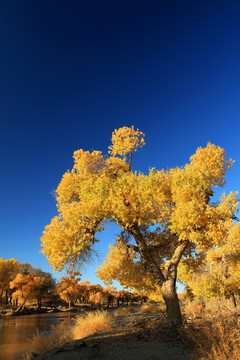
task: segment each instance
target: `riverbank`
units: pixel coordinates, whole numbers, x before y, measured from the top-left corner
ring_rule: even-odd
[[[16,313],[14,309],[6,309],[2,311],[0,311],[0,317],[18,316],[27,315],[43,314],[46,313],[61,312],[61,310],[55,309],[54,310],[44,309],[38,310],[34,308],[30,308],[26,307],[23,311]]]
[[[176,328],[170,326],[165,322],[162,314],[136,313],[129,313],[124,315],[116,316],[114,322],[113,327],[108,331],[101,331],[95,334],[86,337],[80,340],[71,341],[59,346],[53,344],[51,350],[41,354],[34,353],[24,359],[28,360],[78,360],[90,360],[94,359],[99,360],[107,359],[116,360],[152,360],[156,359],[161,360],[189,360],[194,351],[184,340]]]
[[[16,312],[16,308],[10,307],[2,307],[0,310],[0,317],[18,316],[27,315],[34,315],[41,314],[65,312],[70,312],[68,313],[75,312],[82,312],[88,310],[89,310],[89,306],[85,304],[82,304],[77,306],[73,306],[70,310],[66,308],[62,307],[48,308],[50,307],[42,307],[41,310],[40,310],[35,307],[30,306],[26,306],[22,311],[18,312]]]

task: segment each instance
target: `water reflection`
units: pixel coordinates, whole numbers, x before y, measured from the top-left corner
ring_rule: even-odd
[[[52,326],[64,325],[68,326],[73,322],[73,318],[80,313],[70,313],[67,312],[63,313],[56,313],[46,314],[30,315],[20,316],[5,318],[0,318],[0,360],[21,360],[27,348],[27,340],[32,338],[37,331],[40,332],[46,331],[50,332],[52,330]]]

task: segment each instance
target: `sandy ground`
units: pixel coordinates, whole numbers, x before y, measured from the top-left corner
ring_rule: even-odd
[[[99,333],[88,337],[84,339],[68,343],[62,346],[54,346],[52,350],[40,355],[34,354],[31,359],[42,360],[90,360],[94,359],[99,360],[185,360],[196,358],[194,352],[183,339],[179,334],[177,330],[170,327],[167,323],[163,323],[162,315],[152,314],[130,314],[132,315],[119,316],[115,327],[111,332],[105,333]]]

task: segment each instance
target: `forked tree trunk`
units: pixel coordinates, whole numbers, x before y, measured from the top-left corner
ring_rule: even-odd
[[[168,280],[163,283],[161,290],[166,306],[167,317],[169,322],[180,326],[183,324],[180,307],[178,298],[174,282],[172,280]]]
[[[177,268],[183,253],[190,241],[185,240],[179,242],[173,253],[171,260],[169,262],[168,268],[166,274],[163,274],[159,266],[152,255],[150,247],[146,243],[144,237],[139,227],[136,225],[132,227],[130,232],[134,237],[137,244],[137,249],[141,256],[149,271],[152,275],[158,285],[159,286],[165,302],[166,304],[167,317],[169,322],[176,325],[180,326],[183,324],[179,302],[176,290]]]

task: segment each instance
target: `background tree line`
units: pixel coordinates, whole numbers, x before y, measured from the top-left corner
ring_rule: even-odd
[[[73,275],[65,276],[56,281],[49,272],[44,272],[28,264],[20,264],[16,259],[6,259],[0,258],[0,304],[14,307],[17,312],[22,311],[26,305],[35,303],[39,312],[43,305],[48,306],[55,307],[59,305],[63,305],[64,302],[68,304],[70,310],[73,303],[87,303],[95,307],[100,307],[113,305],[128,304],[134,302],[142,302],[147,300],[146,294],[142,292],[135,293],[124,290],[117,291],[113,286],[104,288],[100,284],[92,285],[88,281],[80,282],[79,277]]]

